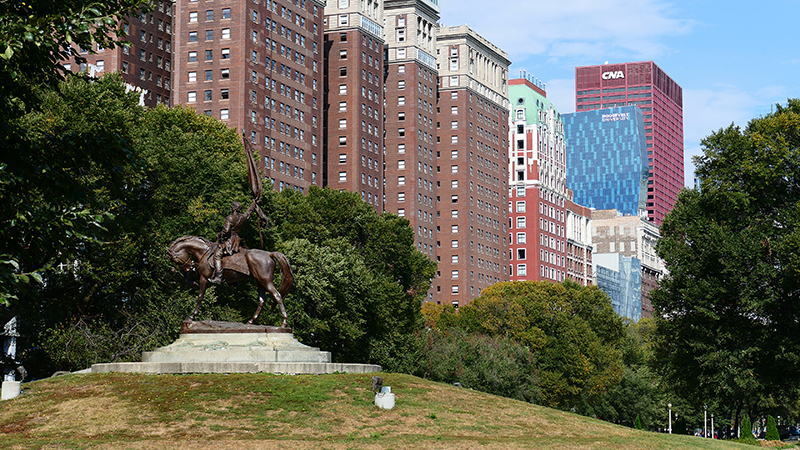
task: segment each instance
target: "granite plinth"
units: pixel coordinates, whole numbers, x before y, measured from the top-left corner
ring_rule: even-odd
[[[295,339],[290,328],[272,327],[211,321],[197,322],[185,321],[182,326],[179,339],[167,346],[143,353],[141,363],[113,363],[92,365],[92,373],[112,372],[167,373],[255,373],[262,372],[286,374],[319,374],[339,372],[364,373],[380,371],[380,366],[359,364],[331,363],[331,354],[314,347],[306,346]]]

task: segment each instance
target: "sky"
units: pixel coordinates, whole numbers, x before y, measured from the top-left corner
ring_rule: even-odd
[[[761,2],[734,0],[549,0],[440,0],[441,22],[444,26],[466,25],[509,54],[511,79],[519,78],[521,69],[546,83],[547,95],[561,114],[575,112],[574,80],[575,67],[611,63],[653,61],[683,88],[685,186],[692,186],[694,169],[692,156],[702,154],[700,141],[712,133],[733,124],[743,127],[753,118],[769,112],[776,103],[785,104],[788,98],[800,98],[800,30],[796,24],[800,14],[800,0],[768,0]]]

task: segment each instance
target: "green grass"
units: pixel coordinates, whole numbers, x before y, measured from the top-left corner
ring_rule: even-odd
[[[381,374],[396,396],[396,407],[388,412],[374,407],[370,375],[279,376],[266,374],[190,375],[89,374],[59,377],[25,384],[23,396],[0,403],[0,448],[5,449],[174,449],[326,448],[331,449],[491,449],[729,449],[754,447],[687,436],[666,435],[630,429],[585,417],[403,375]]]

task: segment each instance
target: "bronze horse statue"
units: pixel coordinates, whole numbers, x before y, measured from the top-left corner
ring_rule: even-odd
[[[265,291],[269,291],[279,307],[283,318],[282,327],[288,327],[288,318],[282,299],[288,294],[293,282],[293,277],[288,259],[285,255],[279,252],[270,252],[263,250],[242,248],[239,252],[223,258],[223,279],[227,282],[237,282],[250,277],[255,278],[259,285],[259,297],[258,306],[253,317],[246,323],[250,324],[257,319],[265,302]],[[179,265],[187,277],[190,272],[196,271],[199,277],[199,293],[195,309],[186,320],[192,321],[198,312],[208,283],[214,272],[214,268],[212,260],[216,244],[202,237],[194,236],[184,236],[175,240],[170,246],[167,252],[170,260]],[[273,282],[273,278],[276,262],[281,266],[281,281],[280,288],[276,288]]]

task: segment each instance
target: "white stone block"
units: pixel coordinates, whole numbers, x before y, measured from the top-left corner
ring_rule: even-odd
[[[395,405],[395,394],[391,393],[375,393],[375,405],[382,409],[388,410],[392,409]]]
[[[21,381],[2,381],[2,393],[1,400],[7,400],[15,398],[20,395],[21,391]]]

